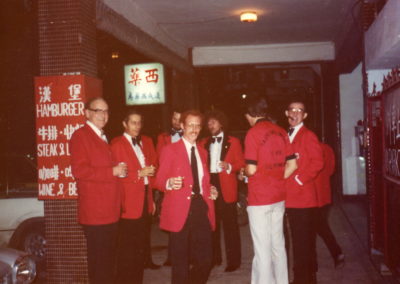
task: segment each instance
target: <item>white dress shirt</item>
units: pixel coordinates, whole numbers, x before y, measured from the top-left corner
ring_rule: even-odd
[[[91,127],[94,132],[103,140],[107,143],[108,143],[107,137],[106,136],[103,131],[104,130],[102,130],[97,127],[91,122],[88,120],[87,119],[86,124]]]
[[[294,130],[290,136],[289,137],[290,143],[292,143],[295,137],[302,126],[303,126],[303,122],[301,122],[301,123],[291,128],[294,128]]]
[[[145,157],[141,148],[139,144],[133,145],[132,140],[133,137],[126,133],[124,133],[125,138],[127,139],[129,143],[132,147],[137,157],[141,167],[143,168],[146,166],[145,161]],[[150,184],[149,183],[147,175],[145,178],[144,176],[144,184],[146,185]],[[141,140],[140,143],[141,144],[142,144]]]
[[[210,144],[210,172],[213,173],[217,173],[221,172],[221,169],[218,164],[219,164],[221,156],[222,146],[222,141],[224,136],[222,132],[215,136],[211,136],[214,138],[221,137],[221,141],[220,142],[216,141],[215,142]]]
[[[295,137],[303,125],[303,122],[301,122],[301,123],[291,128],[294,128],[294,130],[291,135],[289,135],[290,144],[291,143],[292,143]],[[299,185],[303,185],[303,184],[300,180],[297,174],[294,178],[295,180]],[[297,152],[296,154],[298,155]]]
[[[171,135],[171,143],[174,143],[180,140],[181,139],[181,135],[178,133],[173,134],[175,135]]]

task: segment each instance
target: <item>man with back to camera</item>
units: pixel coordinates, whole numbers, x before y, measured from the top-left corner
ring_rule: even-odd
[[[240,267],[241,261],[241,248],[240,235],[237,218],[236,204],[237,200],[238,190],[237,174],[244,165],[244,159],[241,145],[238,139],[226,133],[227,119],[224,113],[220,111],[210,111],[207,115],[207,125],[211,136],[203,139],[201,143],[208,152],[211,183],[218,189],[218,197],[215,203],[216,223],[216,230],[213,235],[213,243],[214,265],[220,265],[222,261],[221,246],[221,231],[220,226],[223,226],[226,257],[226,265],[225,272],[231,272],[236,270]]]
[[[123,123],[124,134],[113,139],[111,148],[115,161],[119,163],[124,162],[128,167],[128,172],[127,177],[120,179],[120,184],[122,192],[122,212],[120,221],[119,236],[119,242],[117,268],[117,277],[118,283],[142,283],[144,266],[147,255],[147,246],[150,238],[151,216],[155,210],[155,206],[153,200],[153,177],[155,173],[155,168],[157,161],[157,157],[153,143],[151,138],[141,134],[141,130],[143,125],[143,116],[137,111],[133,109],[128,111]]]
[[[286,210],[290,226],[293,250],[294,280],[294,284],[303,284],[316,283],[316,273],[317,269],[316,248],[315,216],[317,208],[317,200],[315,182],[315,178],[323,167],[323,156],[321,147],[317,137],[314,133],[304,126],[303,121],[307,118],[307,114],[304,103],[300,101],[292,101],[285,112],[290,126],[289,131],[289,139],[297,158],[298,169],[286,180]]]
[[[115,248],[118,222],[120,214],[120,192],[117,185],[118,176],[125,176],[127,171],[126,165],[118,164],[112,159],[111,150],[103,131],[104,126],[108,123],[109,111],[106,101],[99,96],[88,101],[85,106],[86,125],[74,132],[70,141],[72,173],[77,182],[78,192],[78,209],[79,223],[82,224],[87,243],[87,250],[89,281],[92,284],[102,283],[109,284],[114,282],[113,270],[115,257]]]
[[[196,110],[191,110],[183,113],[181,117],[181,126],[183,130],[182,139],[165,147],[161,153],[160,164],[156,179],[157,189],[164,191],[164,196],[160,219],[160,228],[170,232],[170,254],[172,266],[172,284],[201,283],[206,283],[212,266],[212,232],[215,228],[214,200],[217,196],[216,189],[211,187],[207,162],[207,152],[195,143],[200,132],[202,123],[202,114]]]
[[[266,119],[268,106],[264,97],[249,98],[245,116],[251,127],[245,137],[245,172],[248,177],[248,205],[247,209],[249,217],[250,227],[254,249],[254,256],[252,264],[251,283],[259,284],[272,283],[289,283],[284,234],[283,233],[283,221],[285,210],[285,179],[297,168],[296,159],[288,139],[286,131]]]

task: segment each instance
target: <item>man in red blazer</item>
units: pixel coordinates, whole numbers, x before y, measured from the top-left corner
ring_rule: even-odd
[[[240,267],[241,261],[241,248],[239,227],[238,227],[236,206],[238,190],[237,174],[244,165],[244,159],[241,145],[239,140],[232,136],[227,135],[225,131],[227,124],[227,119],[224,113],[217,111],[212,111],[207,114],[207,125],[211,136],[203,139],[201,143],[208,152],[209,163],[211,182],[217,189],[219,194],[215,203],[216,221],[216,230],[213,235],[213,243],[214,265],[220,265],[222,261],[220,240],[221,236],[220,226],[223,225],[227,267],[224,270],[227,272],[235,271]]]
[[[324,166],[318,175],[315,181],[317,192],[317,197],[318,207],[316,219],[317,225],[317,233],[322,239],[328,248],[333,259],[335,268],[343,267],[345,258],[341,248],[338,244],[334,235],[331,230],[330,225],[329,227],[328,217],[330,209],[330,205],[332,201],[331,194],[331,188],[330,179],[334,172],[335,168],[335,156],[332,148],[327,144],[321,142],[321,147],[323,151],[324,161]]]
[[[72,172],[77,182],[78,191],[79,195],[78,200],[78,212],[80,225],[82,224],[87,242],[87,251],[89,279],[90,283],[113,283],[113,273],[115,244],[117,229],[117,224],[120,214],[120,192],[117,186],[118,176],[124,176],[126,173],[126,165],[119,165],[112,159],[111,150],[104,134],[103,129],[108,120],[108,105],[104,99],[97,97],[88,101],[85,106],[85,114],[87,121],[83,127],[75,131],[70,141],[71,159]]]
[[[298,168],[286,181],[286,210],[290,225],[292,238],[294,274],[294,284],[315,283],[317,266],[316,249],[315,215],[318,206],[315,183],[315,179],[323,166],[323,156],[321,147],[317,137],[314,133],[304,126],[303,122],[307,115],[304,103],[300,101],[295,101],[290,104],[285,112],[290,126],[289,133],[289,138],[294,152],[297,156],[297,162]]]
[[[172,113],[171,122],[172,127],[170,131],[164,132],[159,134],[157,138],[157,153],[159,157],[161,154],[162,149],[167,145],[176,142],[182,137],[183,133],[180,122],[181,113],[182,112],[178,110],[174,110]]]
[[[160,219],[160,228],[170,232],[170,254],[172,265],[172,283],[206,283],[212,266],[212,232],[215,228],[214,200],[217,194],[216,189],[211,187],[209,173],[207,165],[207,151],[195,144],[201,128],[202,120],[202,114],[194,109],[181,114],[181,126],[183,130],[183,137],[178,142],[166,145],[161,154],[160,165],[156,179],[157,189],[164,191],[164,196]]]
[[[111,144],[113,156],[116,162],[126,164],[128,168],[128,173],[126,178],[120,179],[120,185],[122,192],[122,212],[120,222],[119,243],[119,247],[117,271],[117,276],[118,283],[142,283],[147,241],[150,233],[151,220],[150,217],[154,212],[155,208],[152,194],[153,182],[152,178],[155,173],[155,167],[157,160],[155,149],[151,138],[140,134],[143,122],[142,115],[134,109],[128,111],[123,123],[125,131],[123,135],[115,138]]]

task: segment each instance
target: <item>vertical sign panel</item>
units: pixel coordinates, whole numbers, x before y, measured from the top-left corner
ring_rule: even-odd
[[[37,154],[38,176],[38,195],[39,199],[70,199],[77,198],[77,192],[76,183],[72,175],[70,163],[69,141],[74,131],[82,126],[85,122],[84,107],[84,102],[90,97],[101,96],[101,81],[95,78],[88,77],[83,75],[78,75],[74,76],[59,76],[35,77],[36,130]]]
[[[143,64],[125,65],[124,74],[125,72],[125,77],[126,105],[137,105],[158,104],[165,103],[164,78],[164,72],[163,65],[159,63],[147,63]]]

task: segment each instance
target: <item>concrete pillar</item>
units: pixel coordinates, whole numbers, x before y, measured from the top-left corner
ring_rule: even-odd
[[[95,77],[97,73],[96,52],[96,0],[38,0],[38,43],[40,76],[69,75],[76,75],[81,74]],[[81,227],[77,222],[77,200],[72,200],[44,200],[47,247],[47,283],[88,283],[86,257],[86,242]]]

